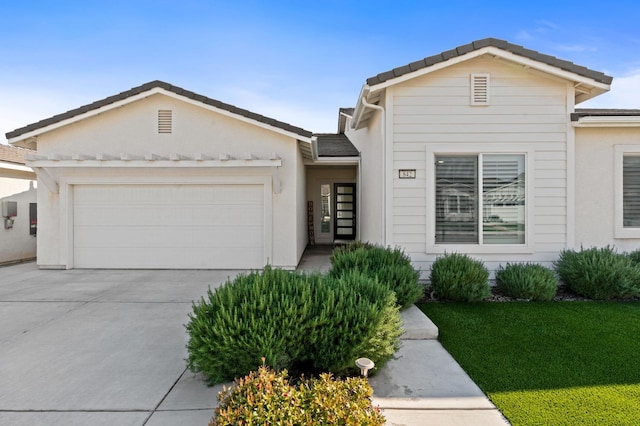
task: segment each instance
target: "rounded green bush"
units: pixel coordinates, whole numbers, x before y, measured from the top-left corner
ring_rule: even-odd
[[[309,332],[313,311],[313,291],[322,278],[317,275],[307,275],[268,267],[262,272],[255,272],[245,275],[239,275],[213,291],[209,289],[206,297],[195,303],[186,328],[189,336],[187,365],[193,372],[202,372],[210,384],[225,382],[247,374],[265,357],[267,364],[275,368],[290,368],[293,361],[305,357],[305,337]]]
[[[253,371],[245,377],[238,379],[232,387],[224,389],[218,396],[219,403],[208,426],[234,425],[238,424],[255,425],[281,425],[285,426],[304,425],[323,425],[380,426],[385,424],[385,419],[378,408],[371,405],[371,398],[373,391],[367,380],[362,378],[348,378],[344,380],[336,380],[329,374],[322,374],[317,378],[301,381],[298,386],[290,385],[286,370],[277,373],[264,365],[257,370]]]
[[[344,374],[356,371],[354,360],[365,355],[381,367],[397,350],[401,333],[401,321],[392,291],[378,284],[374,278],[355,272],[335,278],[314,274],[310,275],[267,267],[264,271],[239,276],[213,291],[209,289],[207,297],[194,304],[186,328],[189,336],[187,365],[193,372],[202,372],[210,384],[224,382],[247,374],[264,358],[266,364],[276,369],[305,370],[321,370]]]
[[[321,286],[317,287],[318,311],[314,318],[314,326],[310,336],[312,345],[309,356],[315,368],[341,375],[353,372],[355,359],[362,357],[370,358],[376,365],[376,369],[381,368],[393,355],[399,347],[399,339],[402,333],[402,322],[393,292],[384,286],[379,285],[376,279],[367,276],[357,271],[352,271],[337,277],[327,277]]]
[[[576,294],[589,298],[603,300],[638,296],[640,292],[640,266],[632,260],[629,256],[618,253],[610,245],[603,248],[594,247],[587,249],[582,249],[577,252],[573,250],[563,250],[555,264],[556,271],[563,282]]]
[[[489,275],[488,271],[482,262],[475,260],[464,254],[450,253],[436,259],[431,268],[430,279],[435,295],[440,298],[457,301],[474,302],[480,301],[486,298],[491,294],[488,279]]]
[[[414,269],[410,259],[400,248],[393,249],[357,241],[346,246],[336,248],[331,255],[331,268],[328,274],[333,277],[338,277],[347,272],[357,270],[370,277],[376,278],[380,284],[392,290],[396,296],[396,302],[402,309],[407,308],[421,298],[424,292],[424,288],[419,282],[419,272]]]
[[[557,292],[558,283],[553,271],[538,264],[513,264],[507,263],[506,267],[500,266],[496,272],[496,284],[498,289],[505,294],[511,297],[536,301],[548,301],[553,299]]]

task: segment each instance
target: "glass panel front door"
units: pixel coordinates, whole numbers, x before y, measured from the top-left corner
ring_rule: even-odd
[[[335,200],[334,235],[334,239],[341,240],[351,240],[355,239],[356,231],[356,201],[355,184],[351,183],[336,183],[334,186]]]

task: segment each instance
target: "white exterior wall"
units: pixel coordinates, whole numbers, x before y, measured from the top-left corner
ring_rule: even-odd
[[[307,183],[306,170],[301,152],[297,149],[296,173],[297,171],[295,186],[296,208],[296,217],[293,221],[297,224],[296,231],[296,267],[300,260],[308,243],[308,236],[306,216],[307,209],[306,196],[305,198]]]
[[[268,223],[272,228],[270,264],[287,268],[295,268],[303,250],[305,237],[300,235],[301,226],[297,215],[300,208],[299,192],[304,193],[304,175],[296,139],[162,94],[157,94],[38,136],[38,154],[54,153],[67,158],[74,154],[94,156],[98,153],[120,157],[121,153],[131,154],[133,158],[144,160],[145,154],[152,153],[167,157],[174,153],[190,156],[201,153],[217,158],[222,152],[241,160],[245,152],[261,159],[269,158],[270,153],[275,152],[283,161],[278,173],[281,183],[281,193],[272,194],[272,211],[268,213]],[[182,183],[229,182],[237,178],[248,177],[256,182],[271,181],[273,167],[207,168],[191,168],[173,167],[170,161],[167,167],[141,167],[51,168],[52,173],[59,182],[94,182],[98,183],[155,181]],[[65,209],[69,209],[67,200],[60,202],[61,195],[50,193],[43,184],[38,196],[40,220],[38,256],[38,264],[44,267],[68,267],[69,226],[65,226]],[[157,134],[157,109],[169,109],[173,111],[173,134]],[[64,188],[61,184],[60,194],[64,197]],[[302,191],[297,187],[302,183]]]
[[[36,258],[36,237],[30,235],[29,204],[37,202],[36,177],[27,167],[10,164],[5,168],[3,163],[0,163],[0,201],[13,201],[17,203],[17,215],[14,219],[13,229],[4,229],[4,218],[0,217],[0,263],[31,259]]]
[[[465,252],[484,261],[490,271],[509,261],[533,261],[549,265],[568,244],[567,218],[572,210],[567,197],[567,168],[573,159],[567,157],[567,143],[573,141],[572,129],[569,122],[569,113],[573,107],[573,89],[567,82],[502,61],[486,58],[476,58],[388,88],[387,114],[393,117],[393,169],[387,173],[392,179],[392,194],[388,195],[392,206],[391,222],[392,238],[389,244],[402,246],[426,277],[435,258],[446,251]],[[447,152],[447,149],[456,150],[462,146],[484,152],[489,147],[516,153],[528,151],[533,169],[527,167],[527,184],[531,186],[533,198],[527,199],[531,214],[526,225],[532,233],[526,248],[515,249],[496,246],[458,245],[439,245],[436,250],[428,248],[427,232],[434,227],[435,207],[429,204],[427,182],[433,183],[434,167],[427,163],[427,151]],[[490,106],[470,106],[470,77],[472,73],[490,73]],[[398,169],[416,169],[416,179],[398,179]]]
[[[640,248],[640,238],[616,238],[614,218],[617,211],[623,208],[617,204],[615,193],[622,188],[616,188],[614,176],[621,171],[622,164],[616,164],[615,153],[615,145],[635,146],[640,152],[640,128],[576,128],[576,245],[585,247],[613,245],[620,251],[632,251]]]
[[[370,120],[368,127],[354,131],[349,128],[349,123],[347,123],[347,129],[345,133],[356,148],[360,151],[361,161],[361,168],[359,180],[360,201],[359,214],[360,224],[359,228],[360,234],[357,239],[377,244],[385,244],[383,220],[384,208],[384,187],[385,177],[383,173],[383,148],[381,122],[381,112],[376,112]]]

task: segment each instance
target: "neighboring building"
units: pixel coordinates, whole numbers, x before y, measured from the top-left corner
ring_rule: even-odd
[[[486,38],[369,78],[362,88],[354,108],[340,108],[337,134],[316,134],[158,81],[152,82],[8,133],[8,142],[38,151],[28,163],[38,173],[40,220],[38,265],[53,268],[260,268],[266,264],[295,268],[307,244],[359,239],[403,248],[424,272],[443,252],[464,252],[481,259],[493,270],[499,263],[529,261],[550,265],[565,247],[614,244],[624,251],[640,247],[640,110],[575,110],[575,105],[610,90],[611,76],[499,40]]]
[[[35,215],[36,209],[36,176],[30,167],[25,166],[25,154],[29,151],[21,148],[0,144],[0,264],[4,264],[36,258],[36,241],[37,219]]]

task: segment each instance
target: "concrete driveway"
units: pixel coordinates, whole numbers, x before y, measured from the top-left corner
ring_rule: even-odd
[[[209,285],[215,287],[239,271],[161,270],[88,270],[40,271],[33,262],[0,268],[0,424],[13,425],[197,425],[206,425],[216,404],[218,388],[208,388],[185,367],[187,335],[184,328],[192,301],[204,295]]]

